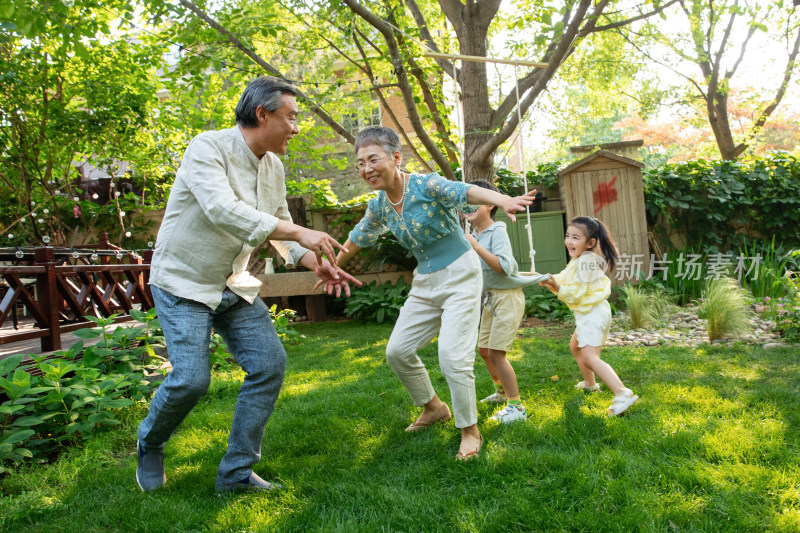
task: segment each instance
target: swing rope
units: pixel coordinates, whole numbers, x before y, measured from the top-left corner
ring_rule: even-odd
[[[515,63],[514,67],[515,87],[517,102],[516,106],[518,119],[519,137],[519,149],[522,171],[524,182],[524,193],[528,194],[527,170],[524,152],[524,134],[522,130],[523,120],[522,122],[521,103],[519,88],[519,79],[517,73],[517,66]],[[530,210],[530,206],[526,206],[526,210],[527,222],[525,226],[527,233],[529,248],[529,255],[531,266],[530,271],[535,273],[535,256],[536,252],[533,245],[532,228]]]
[[[462,183],[466,183],[465,137],[463,130],[461,112],[459,109],[459,97],[457,79],[457,64],[458,58],[455,54],[453,57],[453,96],[455,104],[456,121],[458,133],[458,138],[461,142],[457,146],[461,162],[461,179]],[[471,234],[471,224],[465,217],[465,234]]]
[[[463,129],[461,113],[459,106],[459,97],[457,79],[457,63],[460,57],[454,54],[452,57],[453,65],[453,96],[455,104],[456,121],[458,132],[458,137],[461,142],[457,146],[461,160],[462,173],[461,178],[462,182],[466,183],[465,136]],[[528,194],[527,169],[524,151],[524,134],[522,130],[523,122],[521,108],[521,101],[519,89],[519,81],[517,69],[517,62],[514,63],[515,90],[517,102],[516,111],[518,119],[518,124],[519,132],[518,136],[519,142],[519,149],[524,185],[524,193]],[[536,252],[533,245],[532,226],[531,221],[530,206],[526,206],[526,216],[527,222],[524,227],[527,233],[529,248],[529,256],[531,265],[530,270],[531,273],[535,272],[535,256]],[[465,233],[470,233],[471,229],[469,221],[465,221]]]

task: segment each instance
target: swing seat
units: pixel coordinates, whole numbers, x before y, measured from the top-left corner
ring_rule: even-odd
[[[518,274],[525,277],[530,278],[530,282],[526,281],[526,284],[531,283],[537,283],[549,279],[549,274],[541,274],[534,271],[530,272],[524,272],[520,271]]]

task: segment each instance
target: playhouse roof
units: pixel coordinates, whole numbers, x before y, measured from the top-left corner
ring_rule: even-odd
[[[557,173],[559,177],[561,177],[578,168],[600,157],[608,158],[626,165],[633,166],[640,168],[644,168],[644,164],[635,160],[604,150],[598,150],[593,153],[575,162]]]

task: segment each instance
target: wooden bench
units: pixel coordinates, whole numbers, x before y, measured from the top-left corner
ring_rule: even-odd
[[[305,304],[309,321],[324,321],[327,317],[324,298],[326,294],[322,288],[314,289],[314,285],[320,280],[313,271],[272,274],[260,274],[255,276],[263,282],[259,295],[263,298],[287,298],[283,302],[284,307],[290,296],[305,296]],[[398,271],[355,275],[365,286],[373,281],[382,284],[388,281],[394,284],[401,277],[410,283],[412,276],[411,271]]]

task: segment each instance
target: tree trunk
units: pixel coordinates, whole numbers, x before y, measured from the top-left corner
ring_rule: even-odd
[[[476,150],[493,137],[494,132],[490,131],[493,112],[489,99],[487,68],[485,62],[463,61],[461,65],[461,95],[463,111],[464,139],[464,160],[462,166],[465,181],[484,180],[492,182],[494,173],[493,152],[487,157],[475,157]],[[487,26],[484,22],[477,20],[470,16],[470,10],[464,10],[463,30],[458,37],[461,55],[486,56]]]
[[[728,101],[727,94],[720,92],[714,92],[708,104],[709,118],[709,122],[717,144],[722,159],[730,161],[737,159],[747,146],[743,144],[736,145],[733,138],[728,117],[728,109],[727,105]]]

